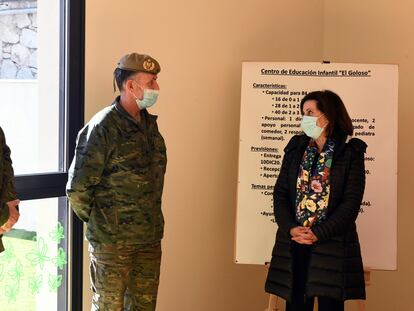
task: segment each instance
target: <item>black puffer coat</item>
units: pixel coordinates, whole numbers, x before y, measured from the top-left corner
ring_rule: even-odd
[[[354,138],[345,144],[345,137],[336,143],[334,153],[330,175],[330,195],[327,213],[327,219],[320,224],[313,226],[312,230],[319,240],[312,247],[306,287],[306,297],[323,296],[339,300],[358,299],[365,299],[365,287],[362,261],[359,242],[355,223],[363,196],[365,185],[364,153],[367,146],[363,141]],[[285,154],[280,173],[275,186],[274,193],[275,216],[278,227],[275,245],[272,252],[272,258],[265,287],[266,291],[291,301],[292,293],[292,244],[289,233],[290,229],[298,225],[295,220],[296,183],[300,164],[305,150],[309,142],[309,138],[304,135],[297,135],[292,138],[285,149]]]

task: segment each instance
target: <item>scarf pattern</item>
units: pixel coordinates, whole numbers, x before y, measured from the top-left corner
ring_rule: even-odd
[[[316,143],[312,140],[306,149],[300,165],[297,181],[296,202],[296,221],[305,227],[310,227],[315,224],[321,223],[326,217],[330,191],[330,172],[335,144],[334,139],[328,138],[323,148],[322,152],[318,155]]]

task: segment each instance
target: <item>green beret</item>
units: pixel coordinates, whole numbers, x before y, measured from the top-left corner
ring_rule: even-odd
[[[145,72],[153,74],[158,74],[161,69],[159,63],[153,58],[147,55],[135,53],[131,53],[123,56],[118,63],[117,68],[124,70],[139,72]]]

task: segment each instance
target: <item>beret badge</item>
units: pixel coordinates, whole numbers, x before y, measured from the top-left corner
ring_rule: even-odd
[[[145,60],[143,64],[143,68],[148,71],[152,71],[155,67],[155,63],[150,59],[146,59],[148,60]]]

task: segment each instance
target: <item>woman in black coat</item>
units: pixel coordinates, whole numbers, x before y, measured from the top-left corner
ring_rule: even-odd
[[[265,288],[268,292],[286,299],[287,311],[313,310],[314,297],[318,297],[319,311],[344,311],[344,301],[350,299],[365,299],[365,288],[362,259],[355,221],[359,213],[365,186],[364,154],[367,146],[362,140],[349,137],[354,133],[351,120],[340,97],[331,91],[317,91],[308,94],[302,99],[300,107],[303,115],[301,126],[306,135],[295,135],[286,146],[282,166],[274,190],[274,210],[278,229]]]

